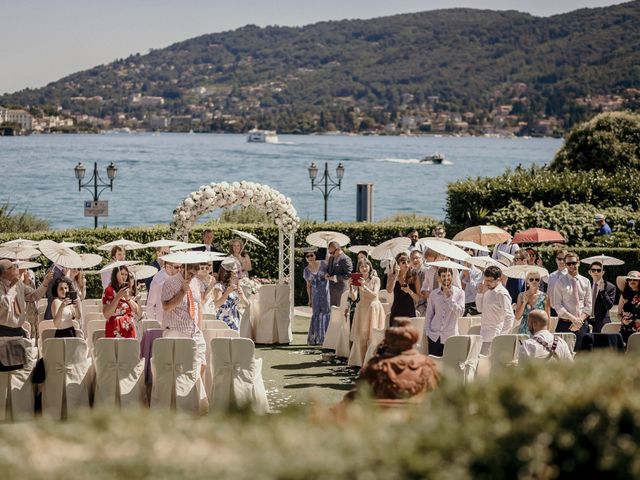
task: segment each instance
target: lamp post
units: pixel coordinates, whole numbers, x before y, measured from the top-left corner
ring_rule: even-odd
[[[318,173],[318,168],[314,161],[312,163],[308,168],[309,175],[311,182],[312,190],[317,187],[321,192],[324,199],[324,221],[327,222],[327,214],[328,198],[331,192],[336,188],[341,189],[341,184],[344,174],[344,165],[340,162],[336,169],[336,174],[337,182],[330,177],[327,162],[325,162],[325,169],[322,177],[316,182],[316,180]]]
[[[84,188],[92,194],[94,203],[98,201],[101,193],[108,187],[113,192],[113,180],[116,178],[117,168],[112,161],[106,169],[109,182],[108,183],[102,180],[98,173],[97,162],[94,162],[94,168],[92,176],[83,184],[82,181],[86,172],[86,168],[80,161],[74,168],[75,176],[78,181],[79,192]],[[94,228],[98,228],[98,216],[94,216]],[[93,184],[93,191],[89,188]],[[100,191],[98,191],[98,187],[102,187]]]

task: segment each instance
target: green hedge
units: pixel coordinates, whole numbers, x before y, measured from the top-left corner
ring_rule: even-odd
[[[93,411],[65,422],[40,420],[4,425],[0,431],[0,469],[6,479],[62,480],[151,478],[159,480],[180,478],[201,479],[403,479],[482,480],[580,478],[630,479],[640,477],[640,369],[629,355],[580,354],[574,364],[543,363],[524,369],[515,369],[465,387],[446,383],[431,395],[428,403],[404,410],[381,411],[365,405],[355,405],[346,416],[334,416],[323,406],[293,409],[280,414],[259,418],[247,414],[219,415],[194,418],[157,412]]]
[[[486,223],[487,217],[490,213],[508,207],[512,201],[517,201],[528,207],[532,207],[536,202],[540,202],[545,206],[550,207],[564,201],[574,204],[590,204],[599,209],[614,207],[630,208],[636,211],[640,206],[640,172],[633,169],[621,169],[612,174],[601,170],[584,172],[555,172],[545,168],[535,166],[529,169],[517,168],[513,171],[509,170],[500,176],[461,180],[448,185],[446,210],[448,221],[459,228]]]

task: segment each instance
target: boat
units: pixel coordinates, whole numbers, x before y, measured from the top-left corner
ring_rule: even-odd
[[[445,161],[445,155],[437,152],[434,154],[426,156],[420,160],[420,163],[428,163],[440,165],[441,164]]]
[[[278,139],[277,135],[275,131],[267,130],[263,130],[253,129],[248,132],[247,142],[256,143],[278,143]]]

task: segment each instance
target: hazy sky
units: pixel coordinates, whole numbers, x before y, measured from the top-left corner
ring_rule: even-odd
[[[324,20],[352,18],[370,18],[395,14],[454,7],[464,7],[501,10],[513,9],[528,12],[537,16],[548,16],[585,7],[596,7],[622,3],[618,1],[578,0],[478,0],[474,1],[456,0],[444,1],[430,0],[282,0],[275,2],[248,0],[57,0],[2,0],[0,10],[0,93],[12,92],[28,87],[39,87],[72,73],[137,53],[147,53],[150,48],[161,48],[176,42],[200,35],[234,29],[247,24],[299,26]]]

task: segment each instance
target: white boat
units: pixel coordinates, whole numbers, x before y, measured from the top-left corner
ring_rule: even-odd
[[[278,143],[278,139],[277,135],[275,131],[267,130],[262,130],[254,129],[248,132],[247,142],[258,143]]]
[[[441,164],[445,161],[445,155],[437,152],[435,154],[426,156],[420,160],[420,163],[428,163],[440,165]]]

